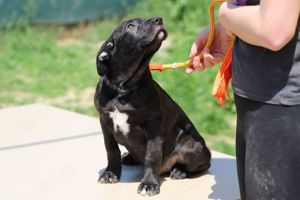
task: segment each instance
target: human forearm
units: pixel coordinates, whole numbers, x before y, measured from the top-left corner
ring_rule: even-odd
[[[280,49],[288,43],[293,36],[295,32],[296,27],[299,14],[299,6],[300,4],[298,0],[292,0],[277,2],[277,0],[261,0],[261,4],[256,6],[247,6],[239,7],[229,3],[223,3],[220,9],[220,22],[223,26],[237,35],[238,37],[251,44],[264,47],[275,51]]]

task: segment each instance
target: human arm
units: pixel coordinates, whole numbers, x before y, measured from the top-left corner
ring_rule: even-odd
[[[300,0],[261,0],[260,5],[252,6],[237,6],[228,2],[224,2],[219,9],[219,20],[222,26],[231,31],[240,38],[250,44],[263,47],[275,51],[277,51],[284,47],[291,39],[294,36],[298,20],[300,8]]]

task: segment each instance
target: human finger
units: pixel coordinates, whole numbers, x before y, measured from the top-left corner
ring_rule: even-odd
[[[195,58],[194,56],[193,63],[193,68],[197,71],[203,71],[204,70],[204,66],[199,57],[200,56],[196,56]]]
[[[186,70],[186,73],[190,74],[194,72],[196,70],[192,67],[188,67]]]
[[[191,58],[191,59],[195,57],[198,53],[198,48],[195,42],[192,44],[192,46],[190,52],[189,58]]]
[[[203,57],[203,61],[204,65],[206,68],[210,68],[216,64],[215,59],[209,52],[209,49],[205,49],[204,52]]]
[[[199,32],[191,48],[190,54],[190,58],[192,58],[199,54],[199,52],[201,52],[207,40],[208,36],[208,29],[204,29],[203,31]]]

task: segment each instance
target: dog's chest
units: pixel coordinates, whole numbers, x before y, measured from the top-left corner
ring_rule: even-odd
[[[125,112],[120,112],[116,107],[114,110],[108,113],[110,118],[111,118],[113,125],[114,132],[117,134],[121,134],[125,136],[127,136],[130,130],[130,126],[128,122],[128,118],[129,118],[128,114],[124,113]]]

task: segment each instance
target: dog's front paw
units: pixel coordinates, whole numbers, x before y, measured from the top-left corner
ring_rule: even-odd
[[[142,184],[141,182],[138,188],[138,193],[143,196],[148,195],[148,196],[152,196],[158,194],[159,194],[160,190],[160,188],[159,184],[155,183],[146,183],[142,182]]]
[[[118,178],[113,172],[109,171],[105,171],[102,175],[99,176],[98,182],[101,183],[106,183],[104,184],[111,183],[116,183],[118,182]]]

